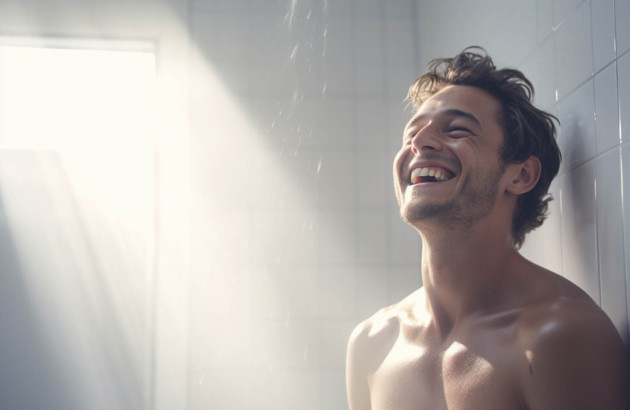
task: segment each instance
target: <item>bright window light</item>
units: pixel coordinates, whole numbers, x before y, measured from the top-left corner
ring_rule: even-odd
[[[159,127],[156,116],[155,59],[151,44],[0,38],[0,204],[3,244],[12,243],[13,248],[1,249],[15,259],[14,268],[4,269],[0,284],[4,288],[13,286],[15,294],[23,288],[28,297],[16,299],[21,306],[14,307],[12,323],[28,323],[13,333],[17,339],[5,348],[16,357],[30,357],[15,369],[15,388],[0,388],[1,402],[13,408],[38,408],[42,402],[49,408],[145,409],[150,404],[152,371],[152,274],[154,266],[156,190],[156,148]],[[31,388],[35,377],[50,388]]]

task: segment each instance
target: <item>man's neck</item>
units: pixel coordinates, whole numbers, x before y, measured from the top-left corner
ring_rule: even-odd
[[[424,290],[426,294],[426,306],[443,336],[448,335],[459,322],[472,314],[500,310],[506,306],[506,283],[513,279],[517,265],[523,260],[510,243],[509,234],[496,229],[490,225],[486,228],[482,227],[473,231],[463,233],[431,234],[423,234],[422,275]]]

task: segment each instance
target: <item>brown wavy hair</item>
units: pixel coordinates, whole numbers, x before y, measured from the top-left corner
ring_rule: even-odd
[[[434,59],[429,63],[427,72],[420,77],[411,85],[406,98],[417,110],[424,101],[448,85],[462,85],[476,87],[489,93],[499,100],[503,110],[499,113],[499,121],[503,129],[504,142],[501,148],[501,159],[504,164],[523,162],[533,155],[541,161],[541,174],[539,180],[532,190],[519,196],[512,221],[512,234],[515,247],[520,248],[524,241],[526,234],[542,225],[548,214],[548,203],[552,199],[548,191],[550,184],[558,172],[561,160],[561,154],[556,141],[556,124],[558,120],[555,116],[535,107],[533,103],[534,87],[521,71],[509,68],[497,69],[492,60],[483,48],[474,46],[465,49],[453,58]]]

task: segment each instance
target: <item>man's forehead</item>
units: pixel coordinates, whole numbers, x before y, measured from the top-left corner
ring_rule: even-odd
[[[409,122],[409,124],[415,123],[428,116],[440,114],[452,116],[464,117],[472,120],[482,125],[490,119],[498,120],[500,111],[500,103],[496,98],[487,92],[477,87],[457,85],[450,85],[445,87],[424,101],[418,108]]]

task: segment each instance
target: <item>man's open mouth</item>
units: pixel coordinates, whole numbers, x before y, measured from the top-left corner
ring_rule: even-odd
[[[442,168],[430,167],[424,168],[416,168],[412,171],[410,180],[412,185],[413,184],[428,182],[440,182],[445,181],[452,178],[453,176],[450,172]]]

